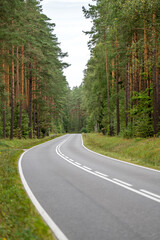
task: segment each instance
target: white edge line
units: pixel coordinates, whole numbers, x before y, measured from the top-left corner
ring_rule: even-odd
[[[124,163],[125,164],[131,165],[137,167],[142,168],[156,172],[160,173],[160,170],[158,170],[154,169],[139,165],[132,163],[131,163],[118,159],[107,156],[104,155],[93,151],[89,149],[85,146],[84,146],[83,142],[83,138],[81,133],[82,146],[88,151],[96,154],[103,157],[108,158],[111,160],[112,160]]]
[[[145,193],[149,194],[155,197],[160,198],[160,195],[155,194],[151,192],[144,190],[145,189],[141,189],[139,190]]]
[[[83,168],[84,168],[91,171],[92,169],[86,166],[83,166]]]
[[[59,150],[58,152],[57,150],[59,146],[59,144],[56,148],[56,151],[59,156],[71,164],[85,171],[98,177],[110,182],[122,187],[131,191],[147,198],[155,201],[159,203],[160,203],[160,199],[158,199],[147,194],[132,188],[121,183],[108,178],[96,173],[97,172],[90,171],[85,168],[81,166],[77,165],[74,163],[68,160],[68,159],[61,155],[61,151]],[[64,140],[63,144],[65,142]]]
[[[18,162],[18,168],[20,177],[24,187],[29,197],[39,213],[50,228],[55,236],[58,240],[69,240],[63,233],[50,217],[40,204],[32,192],[28,185],[23,173],[22,166],[22,159],[25,153],[36,147],[40,146],[38,145],[29,149],[23,153],[21,155]]]
[[[130,184],[120,180],[115,178],[112,179],[114,180],[121,183],[131,187],[132,186],[134,186]]]

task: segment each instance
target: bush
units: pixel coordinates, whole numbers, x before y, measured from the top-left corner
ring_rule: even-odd
[[[135,135],[136,137],[140,137],[145,138],[153,136],[154,131],[153,129],[153,125],[148,115],[144,115],[136,121],[135,128]]]
[[[83,133],[87,133],[87,129],[83,127],[80,132]]]
[[[129,124],[128,124],[127,128],[123,129],[120,134],[121,136],[128,139],[133,137],[134,135],[133,127],[131,123]]]

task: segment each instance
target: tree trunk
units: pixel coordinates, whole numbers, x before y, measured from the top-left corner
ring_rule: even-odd
[[[126,128],[128,125],[128,117],[129,103],[129,87],[130,75],[129,71],[130,67],[129,62],[126,66],[126,90],[125,88],[126,92],[126,111],[125,118]]]
[[[20,110],[19,123],[19,127],[22,134],[22,113],[23,105],[24,91],[23,92],[24,88],[24,46],[21,46],[21,70],[20,75],[21,73],[20,84]]]
[[[156,71],[156,36],[155,32],[156,34],[155,25],[155,19],[156,17],[154,13],[153,14],[153,21],[152,38],[153,43],[152,60],[152,66],[153,78],[152,76],[153,84],[153,114],[154,130],[154,134],[155,136],[158,132],[158,111],[157,98],[158,100],[157,93],[157,86],[158,88],[157,84]]]
[[[116,104],[117,120],[117,136],[120,132],[120,123],[119,108],[119,63],[118,48],[118,40],[116,40],[117,55],[116,58]]]
[[[29,104],[28,108],[29,118],[29,127],[30,131],[29,134],[29,138],[32,138],[32,65],[33,64],[29,63]]]
[[[11,120],[10,135],[10,139],[13,139],[14,121],[14,47],[12,44],[12,70],[11,85]]]
[[[40,138],[40,133],[39,120],[39,106],[37,104],[37,138]]]
[[[16,98],[16,102],[19,102],[19,48],[17,45],[16,52],[16,96],[15,94]]]
[[[112,58],[112,88],[114,88],[115,75],[114,66],[114,58]]]
[[[108,103],[107,101],[108,105],[108,110],[109,126],[109,135],[113,136],[111,135],[113,135],[113,130],[111,124],[111,120],[110,105],[110,92],[109,83],[108,68],[108,63],[107,52],[106,37],[106,33],[104,30],[104,37],[105,53],[106,68],[106,72],[107,86],[107,97]]]
[[[37,104],[33,103],[33,136],[35,139],[36,135],[36,105]]]
[[[1,68],[2,72],[2,79],[3,89],[1,95],[1,102],[2,114],[3,130],[3,137],[5,140],[6,136],[6,128],[5,113],[5,59],[4,61],[5,56],[5,52],[3,46],[1,50],[2,62]]]
[[[26,65],[25,68],[25,98],[24,109],[25,107],[27,111],[29,104],[29,81],[27,77],[26,70]]]
[[[149,90],[149,79],[148,64],[148,54],[147,39],[147,31],[146,22],[146,18],[144,21],[144,70],[145,74],[144,83],[144,91],[147,87]]]
[[[158,114],[158,120],[160,120],[160,99],[159,92],[160,88],[159,83],[160,78],[159,77],[159,69],[160,71],[159,66],[159,45],[157,40],[158,38],[157,33],[156,35],[156,79],[157,93],[157,100]]]
[[[7,97],[6,98],[6,104],[7,110],[8,112],[9,104],[9,50],[6,51],[7,55],[7,60],[8,60],[6,64],[5,62],[5,73],[6,71],[5,76],[5,85]]]

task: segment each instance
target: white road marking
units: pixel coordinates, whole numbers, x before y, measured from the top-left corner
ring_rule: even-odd
[[[109,182],[113,183],[126,189],[131,191],[132,192],[137,193],[139,195],[143,196],[147,198],[155,201],[159,203],[160,203],[160,199],[157,199],[157,198],[142,192],[142,191],[137,190],[130,187],[131,186],[124,185],[124,181],[122,185],[122,183],[112,179],[110,179],[106,177],[101,175],[96,172],[91,171],[92,169],[85,166],[82,166],[84,167],[78,165],[73,162],[69,161],[64,155],[63,157],[61,151],[59,147],[60,147],[70,138],[68,138],[56,147],[56,151],[58,155],[71,164],[77,167],[82,169],[82,170],[87,172],[98,177],[103,179]],[[94,153],[96,152],[90,151]],[[123,162],[122,160],[121,162]]]
[[[92,169],[86,166],[84,166],[82,167],[88,170],[91,171]]]
[[[74,163],[80,166],[81,164],[77,162]]]
[[[81,134],[81,139],[82,145],[86,150],[102,157],[112,160],[120,162],[126,164],[131,165],[135,167],[141,168],[152,171],[160,173],[160,170],[158,170],[150,168],[135,164],[128,162],[118,159],[106,156],[99,153],[93,151],[89,149],[85,146],[84,147],[83,140],[82,136]]]
[[[132,185],[130,184],[115,178],[112,179],[114,180],[121,183],[126,185],[130,187],[134,185]]]
[[[143,189],[141,189],[139,190],[154,197],[159,198],[160,198],[160,195],[155,194],[151,192],[147,191]]]
[[[22,159],[25,153],[26,153],[32,149],[37,147],[40,145],[37,145],[25,151],[20,157],[18,163],[18,168],[20,177],[23,185],[29,197],[39,213],[50,228],[58,240],[69,240],[63,233],[55,223],[50,217],[48,214],[40,204],[32,192],[24,176],[22,168]],[[62,137],[64,137],[63,135]],[[44,142],[43,144],[45,144]]]
[[[95,173],[99,174],[105,177],[109,177],[108,176],[107,174],[104,174],[98,171],[95,171]]]

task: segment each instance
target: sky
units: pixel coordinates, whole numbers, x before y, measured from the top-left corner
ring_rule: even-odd
[[[48,16],[51,20],[51,22],[56,24],[54,32],[56,35],[60,44],[60,48],[61,48],[63,52],[67,52],[70,57],[64,58],[64,61],[72,65],[63,71],[69,84],[70,88],[81,85],[83,78],[83,72],[90,57],[90,54],[87,45],[88,40],[89,42],[89,36],[87,36],[81,31],[89,31],[92,25],[90,21],[84,17],[82,10],[82,6],[85,6],[87,9],[89,3],[93,4],[92,0],[43,0],[41,3],[43,9],[43,13]]]

